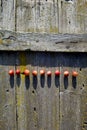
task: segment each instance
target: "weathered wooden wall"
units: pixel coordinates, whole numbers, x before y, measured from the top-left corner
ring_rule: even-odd
[[[85,0],[73,0],[73,4],[68,3],[66,0],[0,0],[0,28],[6,30],[16,31],[23,32],[30,32],[55,33],[86,33],[87,31],[87,9],[87,1]]]
[[[73,4],[70,3],[64,0],[0,0],[0,130],[87,130],[87,36],[85,33],[87,33],[87,0],[73,0]],[[21,72],[20,76],[13,75],[11,78],[7,72],[11,69],[15,70],[18,68],[23,72],[27,67],[30,71],[30,77],[25,77]],[[52,75],[49,79],[45,73],[45,77],[40,77],[39,71],[43,68],[43,69],[52,71]],[[79,76],[75,79],[72,78],[71,73],[74,69],[79,72]],[[38,73],[37,79],[31,75],[33,69],[37,69]],[[55,77],[54,73],[56,69],[59,69],[61,73],[60,78]],[[63,73],[67,69],[70,73],[69,77],[65,79]],[[23,32],[22,34],[14,32]],[[75,35],[75,34],[82,33],[84,34]],[[73,36],[69,34],[74,33]],[[68,34],[63,34],[64,33],[70,33]],[[27,34],[24,32],[29,32]],[[9,30],[11,31],[4,31]]]
[[[40,130],[87,130],[87,38],[86,34],[72,35],[68,34],[54,35],[27,33],[28,34],[22,33],[16,33],[9,31],[2,31],[1,29],[0,34],[0,130]],[[14,76],[9,76],[8,72],[11,68],[15,71],[20,68],[21,73],[18,77],[15,73]],[[30,76],[26,77],[23,73],[26,68],[30,70]],[[59,69],[61,73],[59,77],[55,77],[54,73],[56,69]],[[75,78],[72,77],[72,73],[73,69],[77,71],[79,75]],[[37,77],[32,77],[32,71],[36,69],[38,73]],[[69,77],[65,78],[64,73],[65,70],[68,70],[70,73]],[[41,78],[40,73],[41,68],[45,70],[45,75]],[[50,78],[46,74],[49,69],[53,72]]]
[[[69,53],[35,52],[0,52],[0,130],[34,130],[87,130],[87,108],[86,110],[87,99],[86,95],[87,95],[87,54],[81,53],[72,53],[74,54]],[[9,69],[13,69],[15,72],[18,67],[21,71],[21,72],[20,76],[18,76],[14,75],[14,77],[10,77],[8,73]],[[46,70],[44,71],[51,70],[52,72],[52,76],[48,78],[46,73],[44,77],[41,77],[39,72],[41,68]],[[71,74],[73,70],[77,70],[79,74],[77,78],[75,79],[72,78]],[[30,70],[30,75],[31,76],[27,77],[23,74],[22,73],[26,68]],[[67,69],[70,73],[70,74],[68,78],[64,79],[64,77],[63,72]],[[61,73],[60,77],[55,77],[54,73],[56,69],[59,69]],[[38,73],[37,77],[32,77],[32,71],[36,69]]]

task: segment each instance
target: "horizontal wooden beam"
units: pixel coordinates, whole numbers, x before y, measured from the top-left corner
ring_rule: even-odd
[[[45,34],[33,33],[18,33],[4,30],[0,30],[0,51],[40,51],[57,52],[87,52],[87,34],[57,34],[59,35],[55,34],[47,34],[43,33]]]

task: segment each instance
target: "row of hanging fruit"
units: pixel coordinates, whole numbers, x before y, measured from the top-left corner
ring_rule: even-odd
[[[30,75],[30,71],[27,69],[24,70],[24,72],[21,72],[18,68],[14,73],[14,70],[10,69],[12,70],[8,70],[10,71],[8,72],[10,76],[13,76],[14,74],[18,75],[23,74],[26,76],[29,76]],[[44,72],[46,71],[42,69],[41,71],[40,69],[40,75],[44,76],[45,74],[46,73],[48,75],[46,76],[51,76],[52,74],[51,70],[49,70],[46,72]],[[72,71],[72,75],[73,77],[77,77],[78,76],[78,72],[76,71]],[[55,72],[55,76],[60,76],[61,72],[59,70],[55,70],[54,74]],[[64,74],[65,77],[68,77],[69,75],[70,74],[68,70],[65,70],[63,74]],[[37,76],[38,74],[39,73],[35,70],[33,70],[32,73],[33,76]]]

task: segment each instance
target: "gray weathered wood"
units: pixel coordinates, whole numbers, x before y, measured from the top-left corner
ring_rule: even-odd
[[[87,78],[86,74],[87,68],[87,54],[81,53],[61,53],[32,52],[19,52],[17,56],[16,68],[18,68],[23,72],[27,67],[30,71],[30,77],[25,77],[22,73],[20,76],[20,81],[19,78],[16,86],[17,88],[17,103],[18,123],[18,128],[19,130],[28,129],[41,130],[39,129],[45,130],[43,129],[50,130],[57,129],[64,130],[74,130],[72,129],[78,130],[82,130],[83,128],[87,129],[86,123],[87,119],[86,118],[86,94]],[[52,74],[51,78],[48,79],[47,75],[45,73],[45,77],[43,85],[41,85],[41,81],[39,71],[43,68],[47,73],[47,70],[51,70]],[[55,79],[55,77],[54,73],[56,69],[60,70],[61,74],[59,79]],[[75,79],[72,79],[72,71],[74,70],[78,71],[79,76]],[[67,79],[64,80],[64,76],[63,74],[65,70],[68,70],[70,74],[67,81]],[[32,73],[33,70],[37,70],[38,72],[37,79],[33,78]]]
[[[14,56],[14,54],[11,54],[9,59],[9,54],[7,53],[1,53],[0,51],[0,129],[3,130],[11,129],[12,130],[17,130],[16,123],[16,104],[15,93],[15,89],[14,85],[15,87],[14,83],[15,85],[14,77],[10,77],[8,73],[9,70],[12,69],[14,70],[15,68],[14,69],[15,58],[13,58]]]
[[[77,130],[85,130],[87,129],[87,125],[86,124],[87,120],[86,107],[87,99],[86,95],[87,95],[86,91],[87,85],[87,75],[86,77],[87,65],[86,67],[87,60],[86,55],[76,54],[75,55],[71,54],[70,55],[65,54],[64,57],[60,58],[64,61],[61,65],[61,69],[62,73],[61,78],[60,99],[60,130],[68,130],[72,129]],[[73,79],[71,75],[73,70],[79,71],[78,72],[79,76],[75,79]],[[69,77],[64,80],[64,76],[63,74],[65,70],[68,70],[70,74]]]
[[[17,31],[26,32],[43,32],[58,33],[58,4],[57,0],[53,1],[55,0],[46,1],[46,0],[41,1],[43,0],[34,0],[30,1],[32,0],[23,1],[17,0],[17,15],[16,13],[17,17],[16,16],[17,20]]]
[[[17,51],[17,50],[21,51],[25,50],[28,51],[32,50],[30,51],[41,51],[58,52],[87,52],[87,34],[77,34],[79,35],[71,34],[63,34],[65,35],[61,34],[57,35],[58,34],[52,35],[46,34],[30,33],[18,33],[7,31],[0,31],[0,50],[8,50]]]
[[[86,16],[87,8],[87,2],[85,1],[77,0],[73,0],[73,4],[68,2],[65,0],[43,0],[25,0],[27,1],[21,0],[0,0],[0,28],[2,29],[21,32],[36,32],[53,34],[54,33],[58,34],[59,33],[86,33],[87,31],[87,14]]]
[[[1,74],[0,82],[1,86],[0,97],[0,128],[4,130],[10,129],[17,130],[27,130],[32,128],[34,130],[45,130],[43,129],[50,130],[59,130],[57,129],[64,130],[83,130],[87,128],[86,121],[87,123],[86,107],[87,101],[86,94],[87,96],[86,90],[87,92],[87,75],[86,77],[87,69],[87,54],[85,53],[68,53],[56,52],[58,53],[50,52],[34,52],[30,51],[30,52],[25,51],[19,52],[7,52],[4,51],[0,53],[0,76]],[[8,70],[12,69],[16,70],[18,67],[21,71],[21,72],[20,76],[14,75],[14,79],[8,75]],[[72,71],[74,70],[78,71],[79,75],[76,79],[72,79]],[[63,74],[66,69],[70,72],[69,78],[64,80],[64,76]],[[30,70],[30,76],[28,77],[24,77],[26,76],[22,73],[26,68]],[[41,79],[39,71],[42,69],[45,69],[45,78]],[[55,77],[54,73],[56,69],[60,70],[61,74],[59,78],[55,78]],[[33,70],[37,70],[38,73],[37,78],[33,78],[32,73]],[[51,78],[48,78],[46,74],[48,70],[52,70],[52,74]]]
[[[19,67],[22,73],[26,68],[30,70],[30,76],[28,77],[24,76],[26,75],[21,74],[20,77],[21,82],[19,87],[17,83],[17,104],[18,122],[18,128],[19,130],[23,130],[25,129],[27,130],[32,128],[34,130],[45,130],[43,129],[50,130],[54,130],[52,129],[58,130],[59,128],[59,86],[55,85],[55,76],[53,76],[54,74],[55,69],[56,68],[52,67],[52,63],[57,69],[58,63],[56,62],[51,62],[54,60],[54,56],[53,59],[49,53],[47,58],[44,52],[43,54],[40,53],[27,53],[21,52],[18,57],[19,63],[17,67],[18,69]],[[40,71],[43,67],[47,73],[47,70],[51,70],[52,71],[52,75],[51,79],[47,77],[46,73],[45,72],[45,77],[40,77]],[[33,77],[32,75],[32,71],[36,69],[38,73],[37,77]],[[42,61],[41,58],[41,57],[43,57]],[[56,59],[57,61],[57,57],[56,55]],[[48,62],[45,62],[46,61]]]
[[[15,1],[17,0],[0,0],[0,29],[5,29],[15,31],[15,10],[16,2]]]
[[[87,128],[87,108],[86,110],[87,106],[87,75],[86,77],[87,66],[86,68],[82,69],[84,68],[80,68],[80,74],[81,76],[79,78],[79,82],[80,80],[79,85],[82,92],[82,95],[80,99],[81,99],[81,112],[80,110],[81,116],[81,122],[82,130],[86,130]]]
[[[73,0],[73,4],[68,2],[65,0],[0,0],[0,30],[0,49],[0,130],[59,130],[87,130],[87,33],[87,0]],[[49,79],[46,74],[43,80],[40,76],[39,71],[43,68],[47,73],[47,70],[51,70],[53,75]],[[16,70],[18,67],[21,71],[20,76],[14,75],[14,77],[10,77],[7,72],[11,69]],[[22,73],[27,67],[30,71],[30,77],[25,77],[23,73]],[[73,79],[71,74],[74,69],[79,73],[78,77]],[[56,69],[60,70],[61,74],[59,78],[55,78],[54,73]],[[65,79],[63,74],[66,69],[70,72],[68,79],[69,80]],[[38,71],[37,78],[33,78],[32,73],[34,69]],[[15,30],[17,32],[11,32]],[[23,33],[16,33],[21,32]],[[29,32],[31,33],[24,33]]]
[[[85,1],[77,0],[73,0],[73,4],[68,2],[64,0],[62,1],[60,1],[60,14],[59,18],[60,20],[60,32],[63,33],[81,33],[85,32],[83,33],[87,32],[86,24],[87,16],[86,14],[87,10],[87,2]]]
[[[87,5],[86,1],[73,0],[73,4],[68,2],[65,0],[49,0],[47,1],[43,0],[28,1],[30,0],[24,1],[20,1],[18,0],[17,3],[17,18],[16,16],[17,22],[17,31],[26,32],[40,32],[45,33],[43,32],[50,33],[83,33],[87,32],[86,24],[87,22],[87,14],[86,16],[87,9]]]

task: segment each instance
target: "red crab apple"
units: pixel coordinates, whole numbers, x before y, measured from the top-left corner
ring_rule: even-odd
[[[26,68],[24,72],[25,76],[29,76],[30,72],[28,69],[27,70]]]
[[[16,71],[17,76],[18,75],[20,75],[20,70],[18,68]]]
[[[50,70],[48,72],[47,70],[47,75],[50,76],[52,75],[50,74],[52,74]]]
[[[55,73],[56,76],[59,76],[60,75],[60,71],[58,70],[56,70]]]
[[[44,75],[45,73],[45,71],[44,70],[40,70],[40,75]]]
[[[9,75],[12,76],[14,75],[14,70],[9,70]]]
[[[64,76],[69,76],[69,72],[68,71],[64,71]]]
[[[73,70],[72,75],[73,77],[77,77],[78,76],[78,72],[74,71]]]
[[[33,70],[32,74],[34,75],[32,76],[37,76],[37,71],[35,70]]]

